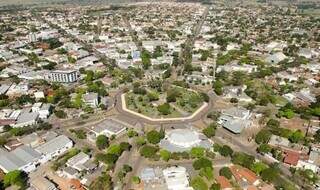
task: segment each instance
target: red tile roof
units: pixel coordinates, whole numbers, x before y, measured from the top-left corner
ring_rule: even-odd
[[[296,166],[300,157],[300,154],[296,152],[288,151],[287,151],[284,159],[284,163],[291,165]]]
[[[222,176],[218,176],[216,179],[217,183],[219,183],[221,187],[221,189],[230,188],[232,188],[232,186],[226,177]]]
[[[231,166],[230,168],[233,174],[237,181],[244,180],[245,180],[250,184],[254,184],[258,179],[258,178],[255,173],[250,170],[246,168],[240,167],[242,166],[238,166],[234,165],[236,166]]]

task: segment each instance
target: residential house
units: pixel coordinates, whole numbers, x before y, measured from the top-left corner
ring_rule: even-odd
[[[94,133],[96,137],[100,135],[104,135],[108,137],[115,136],[113,135],[118,136],[124,132],[125,132],[126,128],[123,124],[117,121],[109,119],[107,119],[92,127],[91,127],[90,131]]]
[[[1,154],[0,159],[0,168],[6,173],[7,173],[14,170],[21,170],[27,172],[27,173],[35,170],[38,163],[38,161],[41,156],[41,154],[30,147],[25,145],[23,145],[10,152],[4,153],[6,154]]]
[[[237,134],[241,133],[244,129],[249,127],[252,125],[252,121],[250,119],[251,115],[250,111],[243,108],[237,107],[233,107],[222,111],[221,114],[221,115],[218,120],[218,123],[230,131]]]
[[[82,171],[83,169],[83,164],[84,164],[90,159],[89,155],[86,154],[82,152],[79,153],[73,157],[68,160],[66,164],[69,167],[71,167],[79,171]]]
[[[64,153],[68,150],[73,147],[73,142],[67,137],[63,135],[59,135],[61,136],[58,136],[37,147],[36,150],[38,152],[42,154],[40,161],[42,163],[44,163]]]
[[[91,107],[94,108],[98,107],[99,103],[99,98],[98,93],[87,93],[83,95],[82,98],[83,101],[86,105]]]

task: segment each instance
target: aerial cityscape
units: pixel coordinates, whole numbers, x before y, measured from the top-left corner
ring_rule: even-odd
[[[108,0],[0,0],[0,190],[195,190],[320,190],[320,0],[153,0]]]

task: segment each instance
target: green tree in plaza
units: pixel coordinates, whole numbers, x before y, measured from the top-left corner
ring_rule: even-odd
[[[219,175],[226,177],[227,179],[231,179],[232,177],[232,173],[230,169],[228,168],[230,167],[224,167],[219,170]]]
[[[96,145],[98,148],[98,149],[102,150],[108,147],[109,145],[109,141],[108,137],[107,137],[104,135],[99,135],[96,140]]]
[[[159,132],[155,130],[153,130],[147,133],[147,138],[148,142],[154,144],[158,144],[163,137],[163,135]]]
[[[198,159],[193,162],[193,168],[196,170],[200,170],[202,168],[211,167],[212,169],[212,161],[204,157],[202,157]]]

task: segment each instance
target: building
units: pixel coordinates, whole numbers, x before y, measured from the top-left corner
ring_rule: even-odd
[[[260,180],[259,179],[255,173],[248,169],[237,165],[234,165],[230,167],[230,169],[233,175],[240,186],[244,189],[245,189],[249,186],[253,185],[256,186],[260,184]]]
[[[51,112],[51,105],[47,103],[43,104],[42,103],[42,107],[41,105],[39,112],[38,110],[39,116],[39,118],[42,119],[46,119],[50,116]]]
[[[218,176],[216,179],[217,183],[221,185],[220,186],[221,190],[232,190],[233,188],[233,187],[227,178],[223,176]]]
[[[31,187],[32,187],[37,190],[58,190],[58,189],[55,184],[50,181],[47,178],[40,176],[37,177],[30,180]]]
[[[50,72],[48,77],[50,81],[54,82],[69,83],[76,82],[78,79],[79,78],[78,71],[74,70],[55,70]]]
[[[30,147],[25,145],[23,145],[10,152],[5,153],[0,155],[0,168],[6,173],[7,173],[14,170],[21,170],[27,172],[27,173],[35,170],[39,160],[41,156],[41,154]]]
[[[163,170],[163,174],[167,187],[168,190],[193,190],[193,188],[189,186],[189,179],[188,174],[186,170],[186,168],[179,166],[172,166],[174,167],[170,167]]]
[[[16,123],[13,127],[17,128],[20,127],[29,126],[37,124],[37,122],[39,115],[37,112],[22,112],[18,117]]]
[[[99,102],[99,98],[98,93],[87,93],[83,95],[82,98],[83,101],[86,105],[91,107],[94,108],[98,107]]]
[[[283,147],[288,148],[290,145],[290,141],[286,138],[275,135],[272,135],[270,138],[269,142],[267,143],[271,146],[276,147]]]
[[[117,121],[111,119],[107,119],[92,127],[91,128],[91,132],[93,132],[94,133],[96,137],[100,135],[104,135],[108,137],[115,136],[113,135],[118,136],[124,132],[125,132],[126,128],[123,124]]]
[[[287,56],[285,55],[281,52],[276,52],[278,53],[275,53],[266,57],[265,61],[268,63],[273,64],[278,64],[280,62],[285,60],[286,58],[287,60]]]
[[[207,138],[202,134],[190,129],[176,129],[166,132],[165,138],[160,141],[160,147],[167,150],[171,152],[181,152],[190,150],[194,147],[202,147],[207,149],[211,149],[212,145],[213,144],[211,140]]]
[[[28,40],[31,44],[32,43],[37,41],[37,35],[34,33],[30,33],[28,36]]]
[[[82,152],[79,153],[73,157],[68,160],[66,164],[69,167],[71,167],[79,171],[81,171],[85,168],[81,167],[91,158],[88,155]]]
[[[73,142],[67,137],[63,135],[60,135],[36,148],[36,152],[37,151],[42,154],[40,162],[43,163],[44,163],[64,153],[69,149],[73,147]]]
[[[250,111],[243,108],[237,107],[233,107],[222,111],[221,115],[218,120],[218,123],[231,132],[237,134],[241,133],[244,129],[249,127],[252,125],[252,121],[250,119],[251,115]]]

